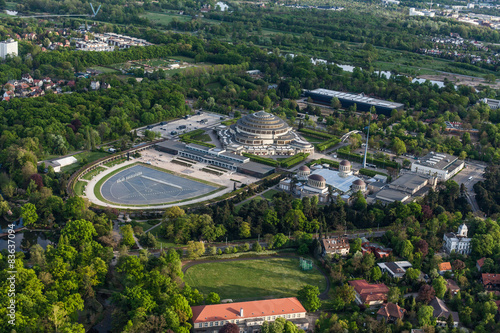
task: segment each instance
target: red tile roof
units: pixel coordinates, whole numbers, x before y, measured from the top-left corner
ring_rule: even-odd
[[[484,257],[478,260],[477,259],[477,264],[481,269],[484,264],[484,262],[486,258]]]
[[[401,319],[404,317],[405,309],[400,307],[396,304],[392,303],[386,303],[388,304],[383,304],[377,313],[377,314],[385,317],[388,318],[392,317],[397,319]]]
[[[491,285],[500,284],[500,274],[497,274],[483,273],[482,276],[483,285],[486,285],[493,284]]]
[[[359,294],[361,299],[363,303],[374,301],[383,301],[387,299],[387,294],[389,290],[387,286],[383,283],[379,284],[370,284],[365,280],[355,280],[347,282],[354,287],[355,291]]]
[[[450,262],[444,262],[438,265],[439,269],[439,271],[451,271],[452,269]]]
[[[211,305],[197,306],[192,307],[193,317],[193,323],[240,319],[269,316],[297,313],[305,313],[306,311],[297,298],[292,297],[290,298],[275,299],[246,302],[231,303]],[[243,317],[240,316],[240,309],[243,309]]]

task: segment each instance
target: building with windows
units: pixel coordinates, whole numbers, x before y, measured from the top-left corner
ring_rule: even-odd
[[[321,240],[321,243],[323,251],[323,255],[329,254],[331,255],[338,254],[344,256],[348,254],[350,249],[349,241],[348,241],[347,237],[342,237],[338,236],[340,237],[325,238]]]
[[[390,303],[386,303],[381,306],[377,313],[377,320],[381,320],[385,318],[386,322],[390,323],[394,322],[399,319],[402,320],[404,316],[406,311],[405,309],[398,306],[398,304]]]
[[[386,273],[392,278],[402,278],[405,274],[407,269],[413,266],[412,265],[411,263],[407,261],[398,261],[394,262],[385,262],[376,264],[380,267],[382,273]]]
[[[228,323],[232,323],[240,326],[240,333],[249,333],[260,332],[260,327],[265,321],[270,322],[274,321],[278,318],[283,318],[296,324],[298,328],[306,330],[310,327],[306,318],[306,311],[296,297],[286,298],[221,304],[194,306],[192,308],[193,315],[192,319],[193,323],[193,331],[198,332],[217,333],[224,324]]]
[[[457,312],[451,311],[449,310],[444,301],[436,297],[429,303],[429,306],[433,307],[433,315],[436,319],[437,326],[446,326],[448,317],[451,315],[453,322],[453,327],[458,327],[459,321],[459,316]]]
[[[378,284],[371,284],[364,280],[355,280],[347,282],[354,288],[356,295],[355,301],[358,305],[367,304],[370,306],[375,305],[379,305],[383,303],[387,300],[387,296],[389,289],[386,285],[382,283]]]
[[[439,153],[431,152],[424,157],[418,160],[413,162],[411,166],[411,171],[421,174],[433,176],[437,177],[440,181],[447,181],[461,170],[464,168],[465,164],[463,160],[460,160],[455,156],[444,153]]]
[[[458,233],[450,232],[444,234],[444,250],[448,253],[454,252],[462,254],[469,255],[471,251],[471,238],[467,237],[468,230],[467,225],[463,224],[458,228]]]
[[[16,56],[18,55],[18,42],[13,39],[8,39],[8,40],[0,42],[0,58],[5,59],[6,59],[7,55]]]
[[[243,116],[237,123],[229,127],[223,126],[217,128],[217,132],[220,140],[226,149],[230,150],[238,154],[247,153],[251,153],[257,155],[294,155],[298,153],[314,153],[314,146],[300,137],[284,120],[272,114],[262,111]]]

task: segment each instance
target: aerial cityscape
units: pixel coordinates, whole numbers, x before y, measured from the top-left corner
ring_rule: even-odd
[[[415,333],[500,333],[500,0],[377,0],[229,1],[105,0],[0,0],[0,333]]]

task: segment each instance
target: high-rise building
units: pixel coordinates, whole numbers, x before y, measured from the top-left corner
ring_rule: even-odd
[[[4,59],[8,56],[6,55],[17,56],[18,54],[18,42],[12,39],[8,39],[8,40],[1,42],[0,43],[0,58]]]

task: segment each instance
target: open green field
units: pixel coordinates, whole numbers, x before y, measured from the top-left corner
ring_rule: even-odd
[[[85,174],[85,175],[81,177],[86,180],[90,180],[96,175],[105,170],[107,170],[106,169],[102,167],[98,167],[93,170]]]
[[[326,281],[323,275],[315,269],[308,271],[302,271],[299,267],[299,258],[273,258],[271,259],[264,259],[218,262],[198,264],[188,269],[185,274],[185,282],[192,287],[197,289],[204,294],[215,292],[219,294],[222,299],[230,299],[237,301],[270,298],[297,296],[297,291],[307,284],[318,286],[321,293],[326,287]]]
[[[280,191],[275,189],[271,189],[267,191],[262,194],[263,197],[269,200],[272,200],[273,196],[277,193],[282,192]]]
[[[191,17],[187,15],[181,15],[168,13],[148,12],[145,14],[141,16],[144,17],[155,23],[164,24],[166,25],[173,21],[174,18],[181,22],[191,21]]]
[[[83,152],[72,156],[74,156],[78,161],[79,162],[61,168],[61,172],[66,172],[71,174],[76,171],[82,166],[85,164],[90,163],[97,160],[101,158],[109,155],[109,153],[103,152]]]
[[[119,72],[117,70],[110,68],[98,66],[94,66],[89,68],[96,71],[99,71],[103,73],[103,74],[107,74]]]

